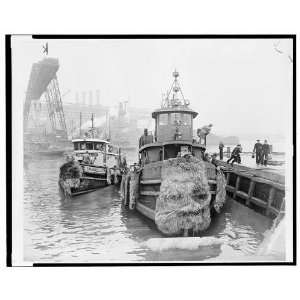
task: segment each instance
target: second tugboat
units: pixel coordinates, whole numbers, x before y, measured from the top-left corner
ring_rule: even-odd
[[[92,126],[83,138],[72,139],[72,141],[74,148],[72,155],[67,157],[67,162],[60,167],[59,183],[66,196],[74,196],[94,191],[97,189],[113,183],[116,184],[120,182],[121,170],[121,166],[123,162],[121,158],[121,149],[113,145],[107,140],[100,139],[95,136],[95,129],[93,125],[93,114],[92,116]]]
[[[193,139],[193,119],[199,114],[189,107],[189,102],[184,97],[178,81],[179,73],[175,70],[173,74],[174,80],[170,90],[162,103],[161,108],[154,111],[151,117],[155,119],[155,132],[153,136],[146,128],[139,142],[139,163],[132,166],[127,175],[123,175],[121,186],[121,195],[126,206],[139,212],[154,221],[158,229],[165,235],[196,235],[209,227],[211,220],[211,213],[214,209],[219,212],[225,201],[226,193],[225,189],[226,183],[225,176],[217,166],[213,164],[205,153],[206,147],[206,136],[209,132],[212,125],[207,126],[197,130],[197,138]]]

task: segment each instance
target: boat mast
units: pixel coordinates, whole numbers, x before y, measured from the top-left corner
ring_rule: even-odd
[[[178,80],[179,74],[179,73],[175,68],[175,70],[172,74],[174,78],[174,80],[169,91],[168,91],[166,96],[163,102],[162,106],[165,107],[183,106],[187,106],[189,104],[188,100],[186,100],[184,96]],[[181,100],[178,94],[180,92],[181,96]],[[172,97],[171,95],[172,93]]]
[[[80,111],[80,120],[79,133],[79,137],[81,137],[82,131],[81,133],[82,121],[82,114]]]
[[[106,118],[105,133],[105,140],[106,138],[109,142],[110,141],[110,137],[111,139],[110,134],[111,134],[110,131],[110,117],[108,109],[106,112]]]
[[[94,130],[95,132],[94,125],[94,113],[92,113],[91,120],[92,124],[91,129],[91,133],[93,139],[95,137],[95,133]]]

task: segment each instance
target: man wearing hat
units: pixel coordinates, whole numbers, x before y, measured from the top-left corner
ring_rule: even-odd
[[[267,165],[267,161],[269,157],[270,151],[270,147],[267,141],[268,140],[265,140],[263,145],[262,146],[262,159],[261,159],[263,164],[266,166]]]
[[[261,144],[259,139],[258,139],[254,146],[253,153],[253,158],[255,153],[256,159],[256,163],[257,165],[262,164],[263,164],[262,157],[262,144]]]
[[[223,153],[224,145],[222,141],[220,141],[219,146],[219,154],[220,160],[223,160]]]

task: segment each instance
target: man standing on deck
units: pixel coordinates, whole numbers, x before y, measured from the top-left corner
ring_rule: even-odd
[[[258,166],[259,164],[263,164],[262,157],[262,151],[263,145],[261,144],[259,139],[258,139],[254,146],[253,153],[254,154],[255,152],[256,160],[256,165]]]
[[[227,164],[229,164],[232,159],[231,165],[233,166],[233,163],[236,162],[239,164],[241,163],[241,159],[240,154],[242,151],[242,149],[241,144],[239,144],[233,149],[230,159],[227,160]]]
[[[263,145],[262,146],[262,154],[261,163],[265,165],[266,167],[267,165],[267,163],[268,157],[270,153],[270,147],[267,141],[268,140],[265,140]]]
[[[148,130],[146,127],[144,130],[144,134],[140,137],[139,142],[139,147],[141,147],[146,144],[146,139],[148,135]]]
[[[220,141],[219,146],[219,154],[220,160],[223,160],[223,151],[224,145],[222,141]]]

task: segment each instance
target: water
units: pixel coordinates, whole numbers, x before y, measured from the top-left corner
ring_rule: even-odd
[[[229,199],[221,214],[216,216],[205,236],[222,237],[227,240],[224,245],[204,246],[196,250],[184,250],[170,249],[166,251],[153,251],[146,247],[144,242],[152,238],[163,238],[152,223],[136,212],[127,211],[122,208],[117,187],[109,186],[95,192],[69,199],[65,199],[58,186],[58,169],[63,162],[63,158],[40,158],[38,159],[25,161],[24,170],[24,251],[25,261],[42,262],[110,262],[147,261],[211,261],[222,260],[231,261],[236,259],[249,261],[262,259],[256,253],[264,238],[264,234],[271,226],[270,220]],[[264,257],[263,260],[274,260],[274,257]]]

